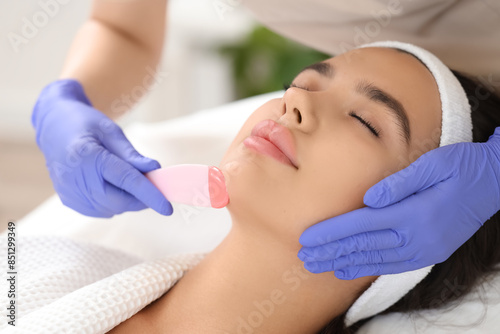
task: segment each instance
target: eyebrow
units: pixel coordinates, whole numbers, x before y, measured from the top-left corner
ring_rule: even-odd
[[[329,78],[333,77],[334,69],[334,68],[330,63],[322,62],[317,62],[302,69],[296,76],[297,76],[301,73],[307,70],[313,70],[320,74],[321,75],[326,77]]]
[[[407,145],[409,145],[411,138],[410,125],[406,110],[401,102],[389,94],[373,84],[363,80],[356,84],[356,92],[375,102],[382,104],[396,117],[398,124],[402,131],[402,135]],[[313,70],[325,77],[332,78],[334,73],[334,67],[330,63],[324,62],[318,62],[306,67],[297,74],[297,76],[301,73],[307,70]]]
[[[362,80],[356,84],[356,92],[365,96],[369,99],[384,105],[396,118],[401,129],[403,137],[407,145],[409,145],[411,137],[409,120],[405,109],[401,102],[386,92],[369,82]]]

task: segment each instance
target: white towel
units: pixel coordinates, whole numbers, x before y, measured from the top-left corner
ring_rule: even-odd
[[[16,327],[8,325],[5,317],[0,323],[1,333],[45,333],[49,334],[64,333],[105,333],[132,316],[170,289],[186,272],[199,263],[206,253],[195,253],[176,255],[145,262],[138,258],[119,251],[88,243],[77,242],[70,239],[59,237],[41,236],[43,237],[21,237],[17,248]],[[1,305],[8,305],[7,294],[2,293]],[[1,249],[6,250],[6,238],[0,241]],[[4,264],[2,282],[6,282],[6,269]]]

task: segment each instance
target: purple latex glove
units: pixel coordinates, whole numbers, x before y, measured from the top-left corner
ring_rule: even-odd
[[[350,279],[371,275],[391,274],[414,270],[444,261],[465,242],[493,215],[500,209],[500,127],[495,132],[486,143],[461,143],[441,147],[426,153],[408,167],[384,179],[367,191],[364,198],[365,207],[324,221],[310,227],[304,231],[299,240],[303,246],[298,255],[307,270],[313,273],[334,271],[337,278]]]
[[[72,78],[52,82],[43,89],[35,105],[32,116],[32,123],[36,131],[36,141],[44,156],[55,189],[65,205],[87,216],[100,217],[109,217],[127,211],[136,211],[149,207],[164,215],[171,215],[172,206],[154,185],[142,174],[161,167],[157,161],[144,157],[138,153],[127,139],[118,125],[101,112],[93,108],[80,83]]]

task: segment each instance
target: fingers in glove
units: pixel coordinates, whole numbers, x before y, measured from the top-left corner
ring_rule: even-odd
[[[454,170],[453,166],[454,162],[449,159],[454,156],[456,160],[460,158],[455,155],[446,154],[452,149],[450,145],[433,150],[426,153],[421,156],[414,162],[404,169],[385,178],[373,186],[365,193],[364,200],[365,205],[375,208],[381,208],[398,202],[411,195],[428,188],[449,178],[453,175]]]
[[[332,260],[347,256],[352,253],[360,252],[381,250],[398,248],[404,244],[403,239],[395,230],[384,230],[380,231],[375,231],[367,233],[362,233],[326,244],[315,247],[303,247],[299,252],[298,257],[303,261],[317,261]]]
[[[348,254],[348,255],[333,259],[333,270],[341,270],[349,267],[369,265],[380,264],[378,265],[389,263],[397,262],[401,262],[407,259],[402,248],[390,248],[392,249],[375,250],[364,252],[359,252]]]
[[[408,267],[408,263],[404,262],[396,262],[381,264],[370,264],[358,266],[347,267],[340,270],[334,271],[333,266],[333,261],[322,261],[320,262],[306,262],[303,267],[312,273],[320,273],[333,271],[337,278],[342,279],[349,280],[367,276],[377,276],[391,274],[398,271],[402,268],[408,268],[405,270],[413,270]]]
[[[104,179],[116,187],[124,190],[136,198],[149,207],[161,214],[166,215],[171,215],[173,210],[171,204],[163,195],[143,174],[126,162],[114,155],[106,151],[103,152],[102,159],[101,172]]]
[[[392,227],[391,222],[397,208],[388,208],[381,210],[364,207],[326,220],[311,226],[305,230],[299,238],[299,242],[306,247],[313,247],[339,240],[362,233],[367,233],[379,230],[385,230]]]
[[[367,265],[357,266],[350,267],[335,271],[334,273],[337,278],[345,280],[349,280],[367,276],[377,276],[391,274],[396,272],[407,271],[418,269],[417,267],[413,268],[406,262],[391,262],[393,263],[377,264],[371,264]]]
[[[160,164],[155,160],[145,157],[139,153],[137,151],[128,140],[120,127],[110,119],[102,119],[99,126],[103,134],[101,140],[103,145],[112,153],[119,158],[125,161],[143,173],[145,173],[160,168]]]

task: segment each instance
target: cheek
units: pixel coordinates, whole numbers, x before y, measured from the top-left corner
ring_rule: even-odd
[[[251,133],[254,126],[261,121],[267,119],[277,119],[276,111],[279,105],[279,99],[275,99],[269,101],[253,112],[245,122],[227,150],[219,165],[226,179],[229,194],[231,200],[231,191],[243,188],[249,190],[252,188],[247,186],[253,184],[258,178],[264,178],[266,173],[272,173],[262,168],[260,159],[253,154],[249,154],[248,149],[244,146],[243,142]]]
[[[232,159],[238,154],[238,147],[243,141],[247,136],[249,136],[254,126],[261,121],[267,119],[278,119],[280,115],[279,114],[279,109],[280,99],[274,99],[267,102],[263,105],[254,111],[247,119],[233,140],[231,144],[226,151],[222,160],[221,165]]]
[[[394,157],[390,157],[390,153],[378,147],[372,143],[368,145],[365,140],[355,136],[351,133],[337,133],[335,137],[329,136],[326,140],[318,141],[308,147],[306,160],[308,163],[302,168],[296,192],[301,193],[305,200],[297,217],[297,230],[301,232],[306,228],[320,221],[363,207],[363,197],[367,190],[383,178],[387,171],[394,168]]]
[[[241,145],[220,167],[225,176],[227,189],[230,199],[227,209],[234,218],[239,217],[253,225],[261,227],[282,240],[286,240],[294,244],[298,243],[297,231],[290,227],[296,226],[297,215],[303,205],[307,204],[309,199],[301,194],[297,183],[298,179],[298,171],[266,157],[249,154]]]
[[[328,218],[362,207],[364,194],[370,187],[382,179],[390,171],[394,172],[398,160],[386,150],[350,124],[337,120],[335,129],[329,127],[312,135],[304,135],[297,137],[297,151],[300,152],[302,164],[300,170],[288,168],[270,158],[249,153],[242,142],[250,133],[253,126],[263,119],[278,118],[273,112],[278,108],[271,101],[251,114],[227,151],[219,166],[225,176],[230,202],[227,208],[233,214],[252,218],[255,222],[265,224],[267,229],[275,233],[285,240],[297,243],[299,237],[306,228]]]
[[[259,122],[265,119],[278,119],[280,115],[278,114],[279,100],[272,100],[259,108],[250,116],[242,127],[225,154],[219,165],[219,167],[225,176],[227,189],[230,201],[227,207],[231,213],[240,213],[248,217],[253,217],[255,221],[265,222],[271,228],[282,226],[279,222],[291,221],[294,217],[295,210],[291,210],[291,194],[297,187],[297,170],[286,166],[270,158],[251,151],[243,144],[243,140],[250,135],[252,129]]]

